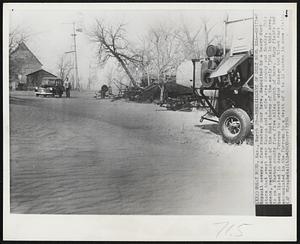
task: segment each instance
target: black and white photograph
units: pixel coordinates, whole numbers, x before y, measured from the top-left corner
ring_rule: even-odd
[[[247,216],[251,217],[267,215],[264,206],[272,204],[285,207],[282,213],[274,216],[292,216],[294,168],[289,160],[293,159],[292,150],[290,113],[282,110],[293,105],[282,98],[272,106],[270,101],[278,97],[291,97],[292,72],[284,77],[272,61],[285,62],[280,57],[292,36],[283,38],[283,27],[292,22],[291,11],[278,9],[276,18],[260,17],[254,6],[246,8],[242,6],[198,5],[192,9],[188,4],[168,5],[158,5],[136,4],[130,7],[123,4],[71,4],[6,4],[7,34],[7,73],[4,90],[7,94],[7,134],[7,163],[3,170],[7,177],[7,214],[15,217],[72,216],[134,217],[203,216]],[[225,219],[213,223],[216,228],[214,237],[241,238],[251,224],[244,222],[232,225]],[[271,81],[272,77],[289,80],[281,94],[280,81]],[[275,128],[273,133],[271,127],[265,138],[259,134],[267,133],[263,123]],[[279,144],[283,147],[279,154],[274,153]],[[273,192],[276,179],[282,183]],[[283,172],[273,180],[268,176]],[[279,162],[271,167],[267,160]],[[275,133],[276,127],[285,129]],[[265,155],[262,148],[273,155]],[[266,143],[273,144],[267,151]],[[270,36],[264,29],[270,27]],[[267,46],[262,50],[259,42]],[[268,50],[271,54],[262,56]],[[256,94],[264,94],[269,91],[264,97]],[[262,176],[263,169],[267,177]],[[287,23],[288,15],[291,21]]]

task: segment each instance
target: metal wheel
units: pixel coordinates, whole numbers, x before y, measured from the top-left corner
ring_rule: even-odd
[[[247,137],[251,130],[251,123],[249,115],[243,109],[239,108],[230,108],[223,113],[220,118],[219,125],[220,131],[222,135],[224,141],[230,143],[236,143],[238,144],[243,142],[246,137]]]
[[[233,116],[229,116],[231,117],[228,117],[224,123],[225,123],[225,128],[227,131],[227,132],[232,134],[235,135],[239,133],[241,129],[241,125],[240,121],[237,117]]]

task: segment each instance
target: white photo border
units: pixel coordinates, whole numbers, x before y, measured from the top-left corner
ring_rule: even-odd
[[[233,241],[289,241],[296,240],[296,205],[296,174],[297,170],[296,147],[297,111],[296,102],[297,90],[296,83],[297,79],[296,72],[297,63],[296,40],[297,27],[296,25],[297,7],[296,3],[257,4],[227,3],[204,4],[196,3],[167,3],[161,4],[149,3],[121,3],[105,4],[63,3],[59,4],[33,3],[5,3],[3,7],[3,132],[3,218],[3,240],[39,240],[44,241],[48,240],[57,241],[138,241],[212,241],[224,240]],[[284,8],[289,10],[291,22],[293,26],[292,50],[294,50],[292,60],[292,122],[292,161],[293,217],[266,217],[244,216],[206,216],[136,215],[46,215],[10,214],[10,200],[9,184],[10,180],[9,147],[9,108],[8,55],[9,11],[13,8],[27,10],[46,8],[50,10],[60,9],[93,9],[98,8],[105,9],[163,9],[168,10],[173,9],[188,10],[200,8],[205,9],[215,8],[220,9],[280,9]],[[220,234],[221,228],[227,224],[236,226],[242,234],[232,236]]]

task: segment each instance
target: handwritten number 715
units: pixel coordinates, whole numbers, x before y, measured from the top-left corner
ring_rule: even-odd
[[[220,228],[217,233],[216,237],[218,237],[222,235],[224,236],[239,237],[243,236],[243,233],[242,228],[246,226],[251,224],[242,223],[244,224],[230,224],[230,222],[228,221],[223,221],[225,222],[219,222],[214,224],[220,226]]]

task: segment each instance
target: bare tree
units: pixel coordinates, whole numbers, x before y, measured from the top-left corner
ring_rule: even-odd
[[[128,63],[139,63],[140,61],[139,56],[132,52],[128,41],[126,38],[126,31],[124,28],[124,24],[120,24],[115,27],[111,26],[105,26],[102,20],[96,20],[96,26],[90,35],[93,41],[98,42],[98,56],[100,63],[105,63],[111,58],[115,58],[128,76],[132,84],[136,87],[138,87],[137,83],[135,80],[128,67]]]
[[[213,42],[217,35],[212,35],[211,33],[214,28],[215,28],[218,23],[213,23],[209,21],[209,18],[204,17],[200,19],[203,25],[203,32],[204,40],[204,44],[203,53],[206,50],[207,46],[211,44]]]
[[[160,99],[162,103],[163,97],[165,87],[164,85],[164,81],[167,73],[171,73],[175,71],[180,63],[183,59],[180,50],[180,44],[176,38],[178,30],[170,26],[159,25],[159,26],[150,29],[147,39],[148,39],[150,46],[149,60],[151,68],[156,74],[159,85],[160,84],[161,92]]]
[[[205,53],[207,46],[213,43],[219,46],[223,39],[222,35],[216,34],[213,33],[214,28],[220,23],[217,21],[212,22],[208,17],[202,16],[200,24],[199,22],[199,27],[195,30],[188,26],[183,21],[178,33],[177,36],[181,43],[183,52],[186,59],[200,58],[205,56]]]
[[[177,34],[177,37],[181,43],[181,49],[182,47],[184,57],[189,60],[195,58],[200,58],[202,50],[200,38],[203,27],[202,25],[194,31],[192,31],[190,27],[188,27],[182,20],[182,24]]]
[[[146,37],[140,39],[140,45],[136,48],[136,52],[140,57],[142,62],[138,63],[138,67],[142,72],[145,76],[146,73],[147,77],[147,85],[149,85],[151,84],[150,77],[150,73],[154,72],[153,71],[153,67],[152,62],[153,64],[153,58],[154,58],[151,52],[151,48],[152,48],[151,44],[149,41],[147,36],[144,36]]]
[[[110,86],[112,83],[114,79],[114,71],[115,70],[111,69],[107,71],[105,75],[106,81],[106,83]]]
[[[67,59],[65,55],[61,55],[58,61],[57,67],[58,71],[58,76],[63,80],[64,80],[69,76],[71,71],[72,71],[73,67],[73,65],[70,59]]]
[[[9,36],[9,54],[12,54],[16,48],[17,48],[20,43],[28,41],[30,34],[26,31],[20,27],[18,25],[17,27],[13,27],[10,29]]]
[[[10,82],[13,82],[16,76],[19,72],[21,68],[13,54],[14,52],[17,48],[22,42],[26,43],[28,40],[30,36],[29,32],[27,31],[25,31],[25,29],[18,26],[16,27],[11,27],[9,33],[9,76]]]

